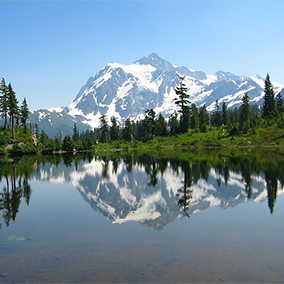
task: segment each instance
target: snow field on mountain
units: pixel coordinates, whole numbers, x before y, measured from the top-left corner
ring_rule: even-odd
[[[112,63],[110,66],[115,69],[120,67],[126,74],[130,74],[137,80],[135,80],[138,86],[142,86],[154,92],[158,92],[159,85],[156,81],[152,81],[152,75],[157,69],[154,67],[150,65],[140,65],[139,63],[128,65],[124,65],[117,63]]]

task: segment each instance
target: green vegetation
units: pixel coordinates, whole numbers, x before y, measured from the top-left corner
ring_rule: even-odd
[[[54,138],[49,138],[42,129],[40,133],[37,125],[27,125],[29,111],[26,99],[24,99],[20,108],[11,84],[6,85],[3,77],[0,87],[0,112],[4,122],[0,130],[0,154],[10,153],[14,154],[42,152],[47,153],[66,151],[66,152],[137,149],[182,149],[222,147],[265,147],[270,146],[277,147],[284,146],[284,122],[283,118],[284,108],[283,96],[279,93],[276,97],[268,74],[265,81],[264,100],[263,108],[249,103],[250,99],[248,92],[243,96],[241,107],[228,110],[226,101],[222,101],[221,108],[217,99],[214,111],[210,114],[204,104],[198,109],[194,103],[190,104],[186,86],[183,82],[184,77],[179,77],[181,83],[175,89],[176,95],[175,104],[180,108],[170,116],[167,122],[160,113],[157,117],[154,109],[146,109],[145,118],[135,122],[127,119],[123,127],[119,126],[114,116],[110,118],[111,126],[108,125],[108,119],[106,115],[100,116],[100,128],[92,130],[87,130],[81,133],[77,129],[76,122],[73,126],[73,135],[62,137],[60,130]]]
[[[243,96],[240,108],[228,110],[225,100],[222,104],[221,110],[217,99],[216,101],[215,110],[209,115],[205,104],[198,109],[194,103],[189,107],[189,97],[186,93],[187,89],[183,83],[183,77],[180,77],[180,86],[175,89],[177,97],[175,103],[180,107],[179,116],[176,112],[171,115],[167,123],[161,114],[156,119],[156,114],[153,109],[145,111],[145,119],[131,123],[129,119],[121,129],[116,124],[111,127],[111,131],[115,126],[116,131],[116,135],[106,136],[107,130],[107,125],[102,122],[100,128],[88,132],[92,141],[99,141],[93,146],[98,150],[123,149],[183,149],[219,147],[253,147],[284,146],[284,122],[283,117],[284,109],[283,98],[280,92],[276,97],[268,74],[265,83],[265,92],[263,109],[255,105],[251,106],[249,102],[250,100],[248,92]],[[107,120],[105,116],[102,116],[103,121]],[[124,135],[130,131],[131,135]],[[115,117],[110,119],[115,122]]]
[[[0,112],[1,116],[4,120],[4,124],[0,129],[0,154],[4,154],[9,153],[13,154],[26,153],[34,153],[38,151],[33,131],[28,127],[27,122],[29,112],[26,98],[25,97],[20,107],[18,104],[18,100],[10,82],[7,86],[3,77],[0,85]]]
[[[139,149],[143,150],[150,149],[181,149],[204,148],[215,148],[258,147],[284,147],[284,128],[278,128],[277,122],[276,124],[266,127],[260,127],[253,131],[246,134],[239,134],[232,136],[230,134],[230,130],[225,127],[210,127],[207,132],[197,132],[193,130],[189,130],[187,134],[181,134],[173,136],[163,137],[158,136],[153,139],[146,142],[137,141],[131,142],[123,140],[115,141],[111,141],[107,143],[99,143],[94,146],[98,150],[132,149],[135,150]]]

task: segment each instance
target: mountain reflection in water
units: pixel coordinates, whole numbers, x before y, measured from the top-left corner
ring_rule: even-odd
[[[119,224],[129,221],[135,221],[158,230],[162,229],[169,223],[179,217],[187,217],[199,211],[208,209],[213,206],[219,206],[223,208],[233,207],[239,204],[251,201],[259,202],[267,200],[268,206],[268,212],[273,213],[278,193],[283,193],[284,169],[284,158],[277,152],[272,151],[266,152],[253,150],[239,151],[235,150],[230,152],[211,151],[207,152],[184,152],[179,155],[175,153],[148,155],[124,154],[114,153],[108,156],[72,155],[59,155],[46,157],[38,156],[25,157],[7,161],[3,159],[0,163],[1,190],[0,195],[0,209],[4,225],[9,226],[10,222],[15,220],[22,202],[29,204],[32,200],[32,191],[29,180],[51,181],[70,184],[78,190],[84,199],[94,210],[98,211],[115,224]]]

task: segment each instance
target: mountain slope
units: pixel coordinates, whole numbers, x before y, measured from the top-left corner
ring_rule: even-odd
[[[237,107],[241,104],[243,95],[248,91],[252,103],[261,104],[263,100],[264,79],[257,75],[252,77],[240,76],[235,75],[229,72],[218,71],[213,75],[209,75],[201,71],[194,70],[181,66],[175,66],[160,57],[155,53],[151,53],[149,56],[141,58],[130,65],[125,65],[113,62],[109,63],[94,76],[96,77],[90,77],[86,83],[80,90],[73,102],[62,108],[36,111],[31,116],[31,121],[38,123],[40,128],[44,129],[47,134],[51,134],[55,129],[59,129],[63,124],[65,128],[63,133],[71,134],[73,126],[70,128],[69,133],[67,128],[76,122],[79,130],[97,127],[99,126],[99,118],[103,113],[110,119],[113,115],[121,125],[128,118],[135,120],[142,119],[145,115],[145,110],[153,108],[157,114],[162,113],[166,118],[177,109],[173,100],[175,96],[174,88],[178,85],[178,74],[187,76],[184,82],[188,88],[188,92],[191,102],[199,106],[206,104],[208,111],[214,110],[215,102],[217,99],[221,104],[224,100],[230,109],[232,107]],[[283,85],[273,82],[276,93],[280,92],[284,87]],[[59,118],[55,124],[55,117]],[[53,127],[52,132],[49,126]],[[54,128],[56,124],[58,128]]]

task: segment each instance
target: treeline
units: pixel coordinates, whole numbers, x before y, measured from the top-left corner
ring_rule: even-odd
[[[106,115],[100,116],[100,127],[93,130],[89,130],[79,133],[75,122],[73,129],[73,135],[67,135],[63,137],[59,131],[54,139],[50,139],[43,131],[39,134],[36,127],[37,138],[39,142],[46,151],[61,151],[59,150],[72,151],[89,150],[96,147],[97,143],[115,143],[120,146],[120,142],[125,141],[129,143],[136,141],[146,142],[157,137],[164,137],[173,136],[186,133],[191,129],[195,132],[209,132],[224,127],[231,136],[243,135],[251,132],[252,133],[259,127],[271,125],[277,122],[278,127],[284,127],[282,116],[284,111],[284,103],[281,93],[275,94],[269,75],[265,79],[264,102],[262,106],[250,105],[250,98],[248,92],[243,96],[241,107],[228,110],[227,104],[223,101],[221,105],[216,100],[214,112],[209,113],[205,104],[199,108],[194,103],[190,103],[189,96],[184,81],[184,77],[179,77],[180,84],[175,89],[176,96],[174,100],[178,107],[177,111],[170,115],[168,122],[161,113],[157,115],[153,109],[146,109],[144,119],[134,122],[130,118],[126,119],[124,126],[121,127],[115,117],[110,117],[110,124]]]
[[[40,132],[37,125],[32,126],[36,142],[30,141],[24,145],[18,145],[16,142],[13,148],[13,152],[36,152],[43,151],[47,152],[60,151],[78,151],[95,149],[98,143],[116,143],[118,148],[121,142],[125,141],[129,143],[136,141],[146,142],[157,137],[168,137],[186,133],[190,130],[197,133],[199,132],[203,133],[213,131],[217,129],[226,130],[229,136],[237,136],[255,132],[257,128],[275,124],[280,128],[284,127],[283,119],[284,105],[282,94],[280,93],[276,95],[268,73],[265,81],[264,98],[263,106],[251,105],[250,102],[249,92],[245,94],[242,99],[242,103],[239,108],[229,109],[225,101],[220,104],[217,99],[215,103],[215,108],[213,112],[209,113],[205,104],[198,108],[195,104],[190,102],[190,97],[187,93],[188,89],[184,83],[185,77],[179,77],[179,84],[175,89],[176,96],[174,100],[178,110],[171,114],[167,121],[162,114],[158,114],[152,109],[145,110],[145,118],[135,122],[128,118],[125,122],[122,128],[114,116],[110,118],[110,124],[106,115],[100,116],[100,127],[79,133],[75,122],[72,135],[64,135],[59,131],[54,139],[49,138],[43,130]],[[24,99],[22,105],[18,107],[18,102],[10,83],[6,86],[4,78],[1,83],[0,111],[4,121],[3,129],[11,128],[13,140],[15,143],[15,121],[18,128],[22,128],[26,131],[31,128],[26,123],[29,113],[26,99]],[[0,136],[0,146],[4,144],[4,140],[1,144],[1,134]]]
[[[100,178],[107,178],[112,174],[116,174],[120,164],[123,160],[127,172],[131,172],[135,166],[139,166],[144,170],[148,178],[148,186],[155,188],[159,182],[159,177],[163,175],[169,168],[174,175],[179,176],[182,174],[182,185],[178,190],[177,197],[178,205],[185,216],[189,216],[189,211],[193,211],[195,206],[192,202],[192,197],[194,194],[194,186],[202,179],[208,182],[213,169],[214,171],[217,184],[220,188],[227,185],[234,174],[240,174],[242,178],[246,195],[249,200],[257,199],[263,188],[256,188],[253,184],[254,178],[261,177],[265,179],[267,194],[267,201],[270,213],[273,214],[278,194],[284,189],[284,166],[283,155],[273,151],[263,152],[259,153],[259,150],[248,151],[244,152],[240,150],[222,152],[198,151],[185,152],[175,152],[165,156],[159,156],[156,151],[155,155],[145,154],[141,155],[125,153],[112,153],[105,156],[94,156],[89,153],[83,153],[75,155],[50,155],[46,156],[40,155],[27,156],[11,160],[0,160],[0,179],[2,182],[2,189],[0,186],[0,215],[8,228],[11,221],[15,221],[22,203],[30,204],[32,189],[29,181],[34,174],[40,171],[41,166],[50,167],[53,165],[57,166],[62,163],[68,167],[73,165],[76,169],[78,164],[85,160],[88,164],[94,159],[101,162],[103,166],[103,170]],[[216,192],[221,200],[226,201],[225,203],[232,202],[238,198],[241,190],[236,187],[231,190],[221,190]],[[161,190],[161,186],[155,189]],[[0,218],[0,230],[1,228],[1,217]]]
[[[120,127],[115,117],[110,117],[110,126],[106,115],[100,116],[100,127],[91,131],[87,130],[79,135],[81,141],[88,141],[88,143],[105,143],[113,141],[123,140],[132,142],[135,140],[146,142],[158,136],[163,137],[176,135],[186,133],[191,129],[197,132],[206,132],[213,130],[222,126],[226,128],[232,136],[246,134],[250,132],[254,132],[257,127],[271,125],[277,122],[278,127],[283,127],[283,120],[284,104],[282,94],[275,94],[269,75],[265,79],[264,102],[262,106],[250,105],[250,98],[248,92],[243,96],[241,107],[228,110],[228,106],[224,100],[220,106],[218,99],[215,104],[215,110],[210,114],[205,104],[198,109],[195,103],[190,103],[189,96],[186,92],[188,90],[183,82],[185,77],[180,77],[180,84],[175,90],[176,96],[175,103],[178,107],[178,111],[173,113],[166,122],[162,114],[157,115],[153,109],[149,109],[145,111],[145,118],[139,121],[134,122],[128,118],[125,122],[124,126]],[[78,135],[74,133],[73,137]]]

